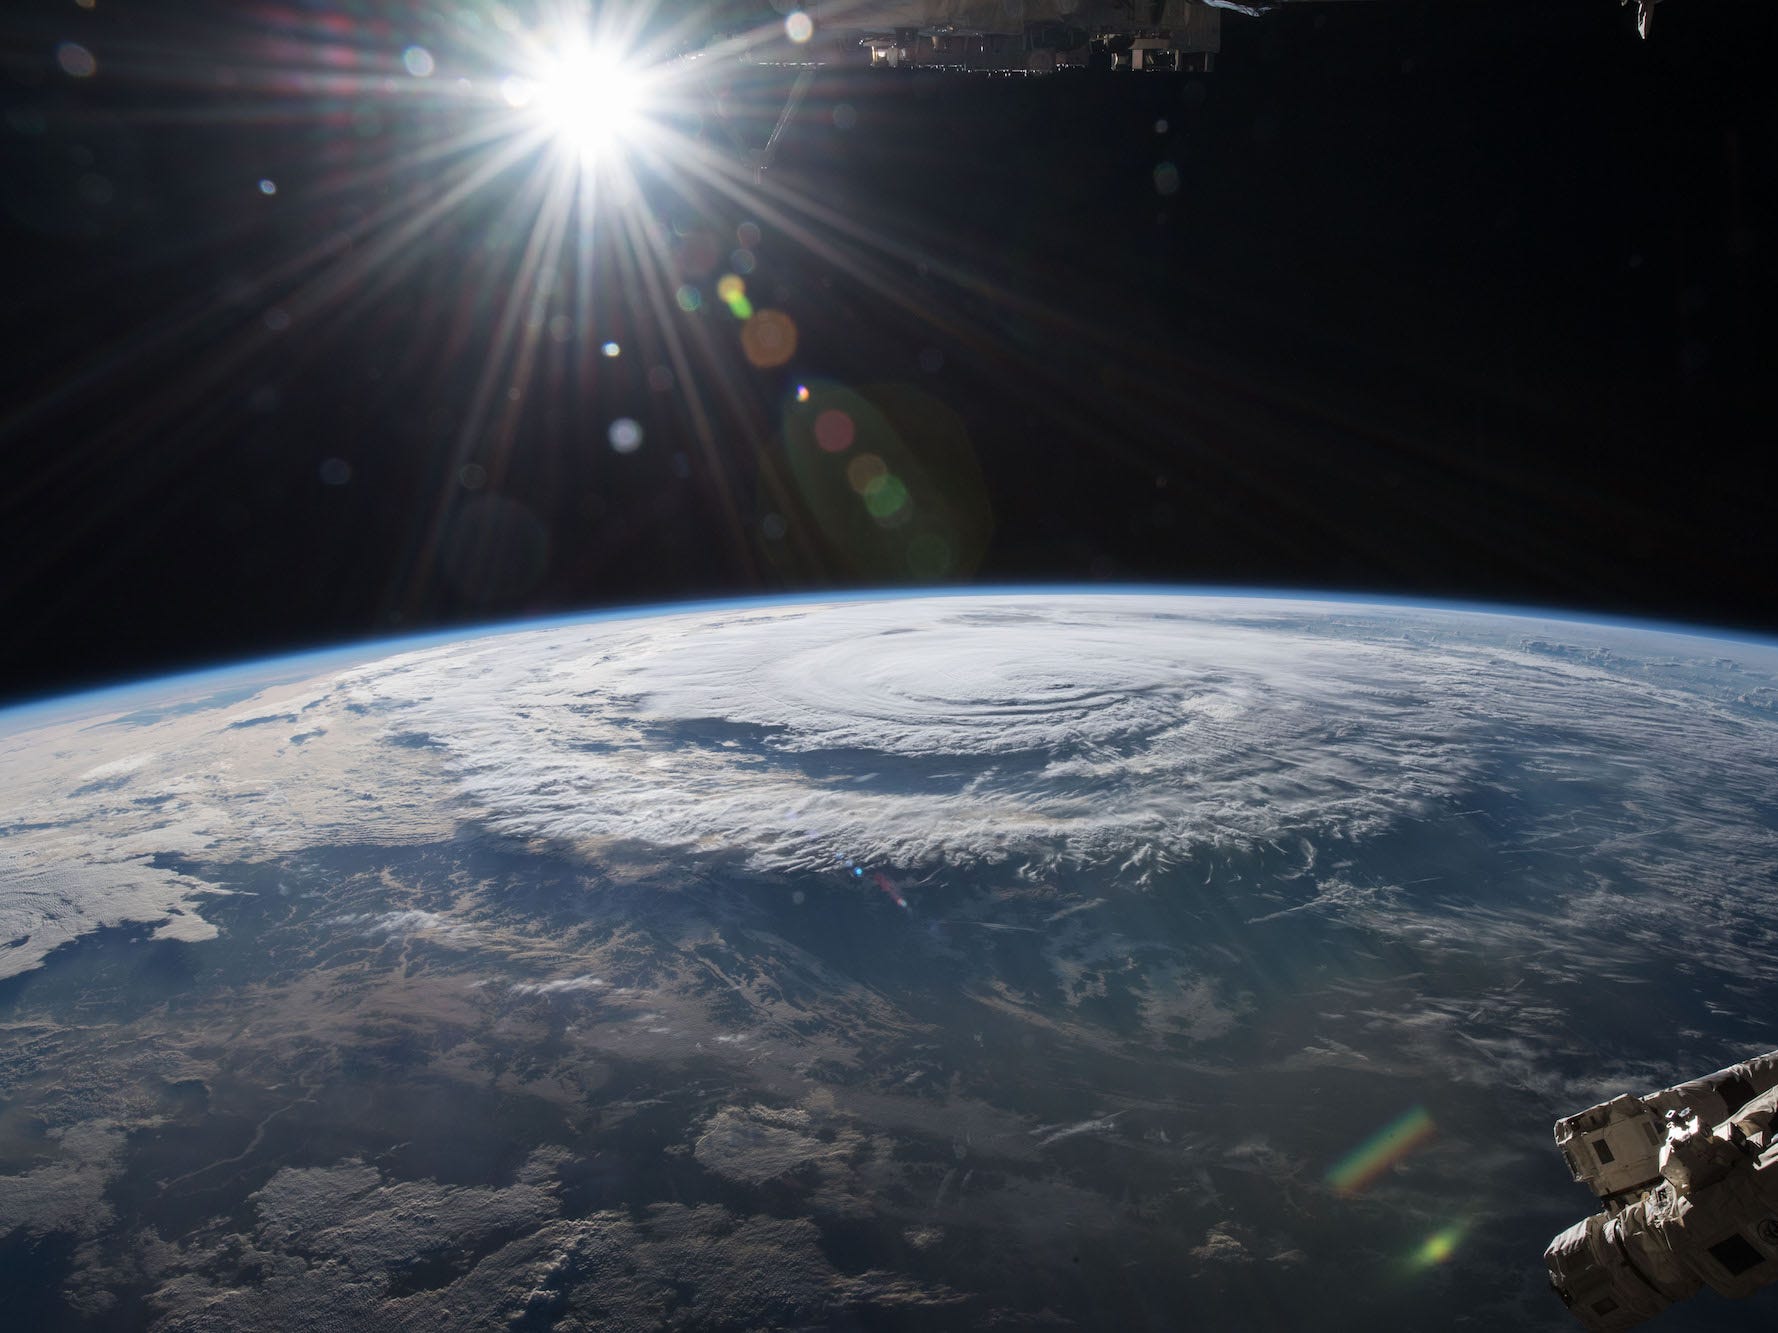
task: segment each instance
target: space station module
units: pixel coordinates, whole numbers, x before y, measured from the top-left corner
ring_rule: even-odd
[[[873,67],[914,68],[994,74],[1040,74],[1074,66],[1162,72],[1208,71],[1221,48],[1223,10],[1253,8],[1234,0],[801,0],[800,9],[813,23],[814,39],[786,51],[781,43],[741,41],[750,63],[810,65],[868,64]]]
[[[811,22],[811,32],[793,40],[770,24],[743,33],[720,24],[710,38],[711,47],[747,64],[795,67],[860,65],[997,75],[1048,74],[1072,68],[1172,73],[1212,71],[1220,55],[1225,10],[1260,16],[1307,0],[799,0],[799,14]],[[1620,0],[1638,5],[1638,28],[1646,37],[1655,0]],[[702,0],[718,9],[747,0]]]
[[[1640,1097],[1626,1094],[1555,1123],[1555,1139],[1576,1181],[1589,1185],[1604,1210],[1557,1235],[1544,1254],[1552,1288],[1586,1329],[1602,1333],[1634,1327],[1707,1286],[1726,1297],[1745,1298],[1778,1277],[1778,1060],[1777,1050],[1688,1083]]]

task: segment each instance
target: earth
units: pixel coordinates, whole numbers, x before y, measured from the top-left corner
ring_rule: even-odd
[[[690,607],[405,642],[239,667],[0,713],[0,1276],[13,1329],[594,1328],[1569,1329],[1544,1281],[1543,1246],[1595,1203],[1555,1153],[1552,1121],[1623,1091],[1648,1092],[1778,1046],[1778,646],[1664,629],[1390,604],[1065,590]],[[1705,1294],[1657,1321],[1664,1330],[1770,1328],[1778,1306],[1773,1291],[1736,1304]]]

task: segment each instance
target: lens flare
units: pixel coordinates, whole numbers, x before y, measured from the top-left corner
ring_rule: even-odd
[[[612,423],[608,430],[608,440],[612,449],[619,454],[628,454],[636,452],[642,445],[644,437],[644,431],[641,425],[632,418],[620,418]]]
[[[1467,1228],[1459,1223],[1444,1228],[1427,1238],[1410,1256],[1410,1265],[1418,1271],[1446,1263],[1451,1259],[1464,1236]]]
[[[545,124],[561,145],[585,158],[600,158],[628,142],[639,127],[646,101],[647,84],[618,51],[606,47],[576,45],[548,60],[532,83],[525,103]]]
[[[855,439],[856,428],[851,416],[838,408],[824,411],[817,416],[814,428],[817,443],[821,449],[833,453],[840,453],[850,448]]]
[[[1326,1182],[1341,1194],[1356,1194],[1366,1189],[1386,1172],[1428,1141],[1435,1133],[1435,1123],[1423,1107],[1415,1107],[1384,1127],[1334,1164],[1326,1176]]]
[[[848,464],[846,473],[849,485],[861,496],[866,494],[887,475],[887,467],[879,456],[873,453],[865,453],[856,457]]]
[[[953,281],[960,267],[917,255],[891,230],[771,164],[781,138],[805,133],[825,116],[800,110],[819,66],[839,57],[808,12],[702,44],[698,7],[653,0],[481,0],[445,7],[411,36],[352,21],[339,6],[246,6],[241,37],[219,36],[208,55],[232,92],[226,112],[201,99],[180,111],[198,118],[247,114],[306,129],[345,165],[322,173],[278,172],[255,160],[234,178],[288,229],[309,216],[343,220],[320,241],[243,280],[266,297],[240,305],[241,338],[213,347],[202,321],[184,321],[153,337],[131,364],[167,367],[169,390],[146,411],[159,423],[179,419],[187,389],[248,367],[276,340],[315,338],[355,321],[412,315],[393,295],[422,280],[439,317],[412,321],[407,365],[464,396],[440,448],[441,487],[413,536],[401,594],[421,604],[444,575],[464,490],[495,489],[520,449],[599,440],[599,427],[555,435],[588,401],[605,400],[606,443],[618,454],[642,449],[640,392],[672,397],[656,438],[688,439],[693,448],[669,454],[677,475],[707,477],[735,560],[751,570],[761,531],[771,541],[800,537],[806,524],[779,516],[764,530],[744,517],[737,497],[752,490],[765,439],[730,440],[723,427],[760,378],[789,396],[785,413],[825,465],[821,477],[766,477],[768,492],[821,487],[823,551],[788,542],[789,560],[818,562],[840,547],[848,563],[891,577],[969,569],[981,544],[947,515],[986,515],[974,483],[943,461],[946,485],[936,485],[883,416],[853,394],[812,441],[826,393],[801,379],[797,264],[818,264],[930,321],[939,317],[906,289],[908,264]],[[132,48],[129,78],[184,98],[190,51]],[[53,46],[55,78],[106,79],[103,54],[69,40]],[[885,452],[887,478],[849,489],[843,462],[867,446]],[[909,428],[936,459],[954,460],[961,432],[931,428],[923,409]],[[125,436],[122,424],[86,448],[100,453]],[[849,106],[833,113],[842,128],[857,118]],[[82,190],[112,188],[90,173]],[[349,105],[351,133],[335,133]]]
[[[743,327],[741,336],[744,354],[750,363],[762,370],[786,365],[795,355],[798,339],[797,326],[788,314],[775,310],[763,310],[752,316]]]

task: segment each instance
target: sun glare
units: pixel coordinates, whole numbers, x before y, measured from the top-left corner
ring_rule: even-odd
[[[646,83],[618,52],[591,46],[574,48],[553,58],[526,91],[526,103],[540,116],[561,145],[586,158],[598,158],[621,146],[636,133],[646,102]]]

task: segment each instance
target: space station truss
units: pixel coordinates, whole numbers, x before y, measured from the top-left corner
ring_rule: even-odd
[[[1222,8],[1199,0],[813,0],[804,10],[814,22],[814,40],[794,49],[776,41],[762,44],[751,53],[755,63],[918,68],[991,74],[1030,75],[1091,66],[1140,72],[1209,70],[1222,45]]]

